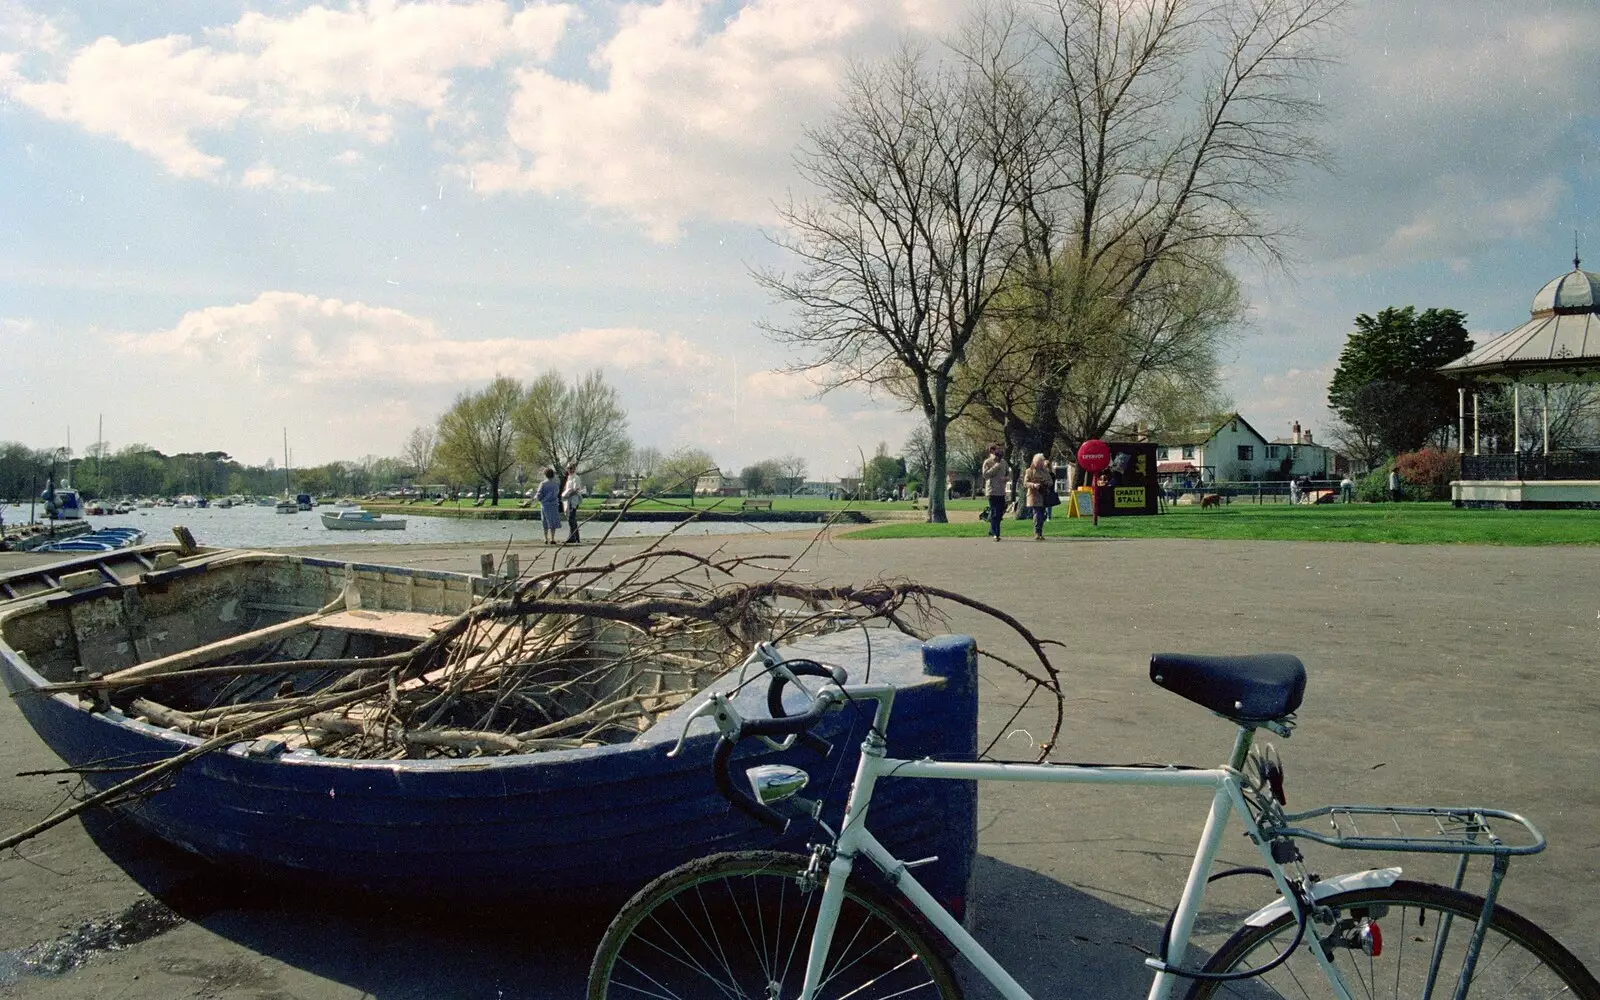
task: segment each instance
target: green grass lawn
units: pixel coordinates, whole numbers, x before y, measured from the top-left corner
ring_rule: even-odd
[[[758,497],[762,501],[771,500],[773,511],[829,511],[843,509],[858,509],[869,513],[873,511],[913,510],[911,501],[871,502],[836,500],[812,496],[790,497]],[[666,500],[641,499],[633,503],[629,509],[642,510],[671,510],[686,509],[697,510],[714,509],[719,511],[738,512],[744,499],[736,497],[720,498],[696,497],[692,503],[687,498]],[[584,500],[582,509],[598,508],[608,500],[591,497]],[[980,504],[972,507],[975,511]]]
[[[1204,539],[1386,542],[1409,544],[1474,544],[1519,545],[1600,544],[1600,510],[1547,510],[1511,511],[1454,509],[1449,503],[1343,504],[1314,506],[1262,505],[1238,502],[1221,508],[1179,507],[1155,516],[1102,518],[1097,527],[1087,519],[1054,518],[1045,525],[1046,537],[1193,538]],[[986,533],[987,524],[965,518],[949,524],[898,523],[873,526],[849,533],[851,540],[932,537],[980,537]],[[1005,537],[1026,538],[1032,535],[1031,521],[1006,520],[1003,530]]]

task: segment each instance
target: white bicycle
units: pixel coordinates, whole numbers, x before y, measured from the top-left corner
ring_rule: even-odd
[[[1297,657],[1279,654],[1230,657],[1157,654],[1150,665],[1154,682],[1230,720],[1239,728],[1228,762],[1216,768],[904,760],[888,756],[886,739],[896,691],[888,685],[848,683],[844,670],[810,660],[786,659],[763,643],[746,664],[768,670],[770,718],[742,719],[724,694],[713,694],[694,716],[712,715],[721,734],[713,760],[719,791],[739,808],[779,829],[789,822],[774,805],[808,815],[823,835],[807,856],[773,851],[709,855],[666,873],[638,892],[611,923],[593,959],[588,1000],[879,1000],[962,996],[946,954],[960,954],[1008,1000],[1030,1000],[1028,994],[918,882],[911,870],[933,859],[906,862],[891,855],[869,831],[869,809],[879,777],[1210,788],[1212,804],[1184,888],[1153,959],[1152,1000],[1184,990],[1187,997],[1482,998],[1600,998],[1600,983],[1551,935],[1495,901],[1512,857],[1542,851],[1546,841],[1530,822],[1510,812],[1476,807],[1330,806],[1294,814],[1283,812],[1283,769],[1270,744],[1253,749],[1259,728],[1288,737],[1305,688],[1305,671]],[[807,777],[799,767],[767,764],[748,769],[750,794],[736,788],[727,768],[734,744],[756,736],[782,748],[797,740],[820,743],[808,730],[827,712],[869,707],[874,716],[838,831],[821,822],[820,807],[799,797]],[[1237,874],[1269,876],[1279,895],[1254,913],[1200,968],[1187,964],[1190,937],[1207,882]],[[1397,867],[1320,878],[1306,870],[1297,839],[1348,849],[1458,854],[1454,887],[1403,880]],[[1235,813],[1263,859],[1260,867],[1210,874],[1225,830]],[[1476,855],[1492,859],[1483,896],[1462,890],[1468,861]],[[785,715],[784,689],[791,684],[805,692],[805,710]],[[814,693],[798,683],[807,676],[823,679]]]

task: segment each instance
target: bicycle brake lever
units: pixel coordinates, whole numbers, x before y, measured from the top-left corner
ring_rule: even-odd
[[[690,728],[697,719],[710,716],[716,721],[719,731],[731,739],[737,740],[742,724],[742,719],[733,709],[724,695],[712,693],[705,702],[695,709],[685,721],[679,738],[674,748],[666,754],[668,758],[675,758],[682,750],[688,737]]]

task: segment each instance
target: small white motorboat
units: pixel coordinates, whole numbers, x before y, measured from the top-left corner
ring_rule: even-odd
[[[334,530],[403,530],[406,526],[406,518],[386,518],[379,514],[360,508],[343,508],[330,511],[324,511],[319,515],[325,527]]]

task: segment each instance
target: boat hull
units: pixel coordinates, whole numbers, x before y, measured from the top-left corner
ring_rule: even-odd
[[[629,743],[588,749],[459,760],[344,760],[241,744],[204,756],[179,772],[162,790],[119,806],[119,811],[161,839],[225,866],[387,894],[468,900],[550,898],[621,899],[659,873],[708,851],[777,847],[804,851],[810,825],[798,821],[781,837],[735,811],[715,792],[709,764],[716,734],[707,719],[695,723],[685,752],[667,757],[695,698]],[[897,755],[969,758],[976,752],[976,659],[970,639],[947,636],[925,645],[895,633],[873,630],[870,676],[901,685],[891,743]],[[918,872],[935,894],[958,910],[963,906],[976,843],[976,793],[971,783],[884,781],[874,801],[874,828],[902,857],[942,859]],[[70,766],[156,762],[197,744],[198,739],[128,718],[115,709],[94,711],[73,695],[22,694],[15,702],[41,738]],[[808,795],[827,801],[825,816],[836,822],[869,720],[864,713],[830,715],[818,732],[835,746],[826,760],[803,748],[775,754],[746,745],[744,757],[798,764],[813,775]],[[124,587],[107,584],[88,594],[57,594],[16,602],[23,610],[0,610],[0,677],[11,692],[23,692],[45,682],[9,642],[30,608],[73,602],[72,619],[115,612],[94,602],[125,604]],[[798,642],[792,652],[843,665],[859,679],[866,664],[860,629]],[[392,591],[402,576],[413,594],[452,587],[481,593],[492,581],[453,574],[364,566],[353,569],[386,577]],[[764,712],[764,685],[749,685],[737,702],[754,715]],[[298,571],[320,569],[335,579],[345,566],[327,560],[291,559]],[[140,586],[178,588],[183,578],[148,572]],[[126,773],[88,774],[90,784],[106,788]]]
[[[405,530],[406,520],[402,518],[392,518],[376,516],[369,518],[341,517],[336,514],[325,513],[320,516],[324,527],[333,530],[365,531],[370,530]]]

